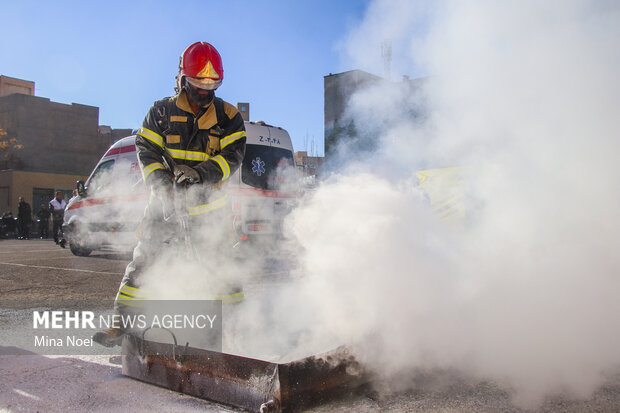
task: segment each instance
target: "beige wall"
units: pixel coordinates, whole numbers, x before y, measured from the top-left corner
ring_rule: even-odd
[[[12,205],[12,196],[11,192],[12,186],[12,171],[4,171],[0,173],[0,213],[2,214],[8,210],[13,210]]]
[[[7,132],[9,137],[17,139],[22,148],[18,150],[10,150],[11,158],[2,169],[7,170],[37,171],[50,173],[73,174],[85,175],[90,173],[110,145],[109,135],[101,136],[98,132],[98,124],[99,108],[73,103],[69,105],[50,101],[46,98],[21,94],[0,97],[0,123]]]
[[[23,196],[26,202],[30,204],[33,209],[33,211],[40,206],[32,206],[32,200],[33,188],[47,188],[57,190],[73,190],[76,186],[76,180],[86,180],[88,176],[73,175],[18,171],[4,171],[0,173],[0,213],[5,213],[7,204],[1,204],[7,201],[10,210],[15,214],[17,214],[18,196]],[[8,192],[8,200],[2,200],[3,192]],[[2,188],[9,188],[7,191]]]
[[[0,96],[4,96],[9,95],[15,93],[19,93],[29,95],[35,95],[35,82],[4,76],[0,76]]]

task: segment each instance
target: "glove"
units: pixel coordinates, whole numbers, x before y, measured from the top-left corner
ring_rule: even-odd
[[[199,183],[201,178],[198,172],[193,168],[186,165],[176,165],[174,168],[174,174],[176,183],[180,184],[185,183],[192,184]]]
[[[162,207],[164,220],[168,221],[172,217],[175,215],[175,211],[174,194],[173,189],[171,183],[167,184],[159,183],[158,185],[154,185],[152,188],[156,197],[160,202]]]

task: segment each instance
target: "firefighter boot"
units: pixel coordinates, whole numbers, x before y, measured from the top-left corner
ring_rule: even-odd
[[[124,332],[119,328],[111,328],[106,330],[97,332],[92,337],[93,341],[97,343],[106,347],[112,347],[121,345]]]

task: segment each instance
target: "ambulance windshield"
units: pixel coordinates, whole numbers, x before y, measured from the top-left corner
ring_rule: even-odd
[[[292,152],[285,149],[261,145],[247,144],[244,158],[241,169],[241,179],[244,184],[260,189],[267,190],[276,190],[283,191],[295,189],[296,181],[296,174]]]
[[[112,175],[112,167],[114,163],[114,160],[110,160],[100,164],[95,170],[87,182],[86,185],[90,193],[94,193],[99,192],[103,190],[108,186],[111,181]]]

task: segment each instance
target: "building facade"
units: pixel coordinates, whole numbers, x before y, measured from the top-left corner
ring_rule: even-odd
[[[108,127],[98,125],[99,117],[99,108],[75,103],[65,104],[54,102],[47,98],[34,96],[34,82],[21,81],[17,79],[0,76],[0,127],[2,131],[0,161],[0,214],[11,210],[14,215],[17,211],[18,196],[22,196],[32,207],[33,213],[39,210],[41,203],[48,203],[57,190],[64,191],[66,200],[70,197],[77,181],[86,179],[99,159],[114,140],[130,134],[130,129],[115,130]]]
[[[31,81],[24,80],[10,77],[2,75],[0,75],[0,96],[6,96],[12,94],[17,93],[34,96],[35,94],[35,83]]]
[[[338,151],[342,144],[346,144],[346,152],[350,155],[354,152],[361,154],[374,150],[383,131],[402,119],[415,120],[424,116],[426,104],[424,100],[423,86],[426,78],[409,79],[406,75],[400,82],[394,82],[360,70],[353,70],[346,72],[324,76],[324,127],[326,168],[331,170],[337,166],[332,164],[337,157]],[[372,91],[363,99],[372,99],[372,96],[379,96],[381,106],[371,112],[366,117],[350,112],[352,98],[359,92]]]
[[[316,156],[308,156],[307,151],[299,151],[294,153],[294,157],[299,177],[303,185],[307,187],[312,187],[316,185],[323,175],[323,165],[325,158]]]
[[[359,90],[382,81],[382,78],[360,70],[352,70],[346,72],[324,76],[324,136],[325,158],[328,159],[334,156],[338,146],[342,140],[356,135],[354,121],[346,116],[346,110],[350,99],[353,94]]]

